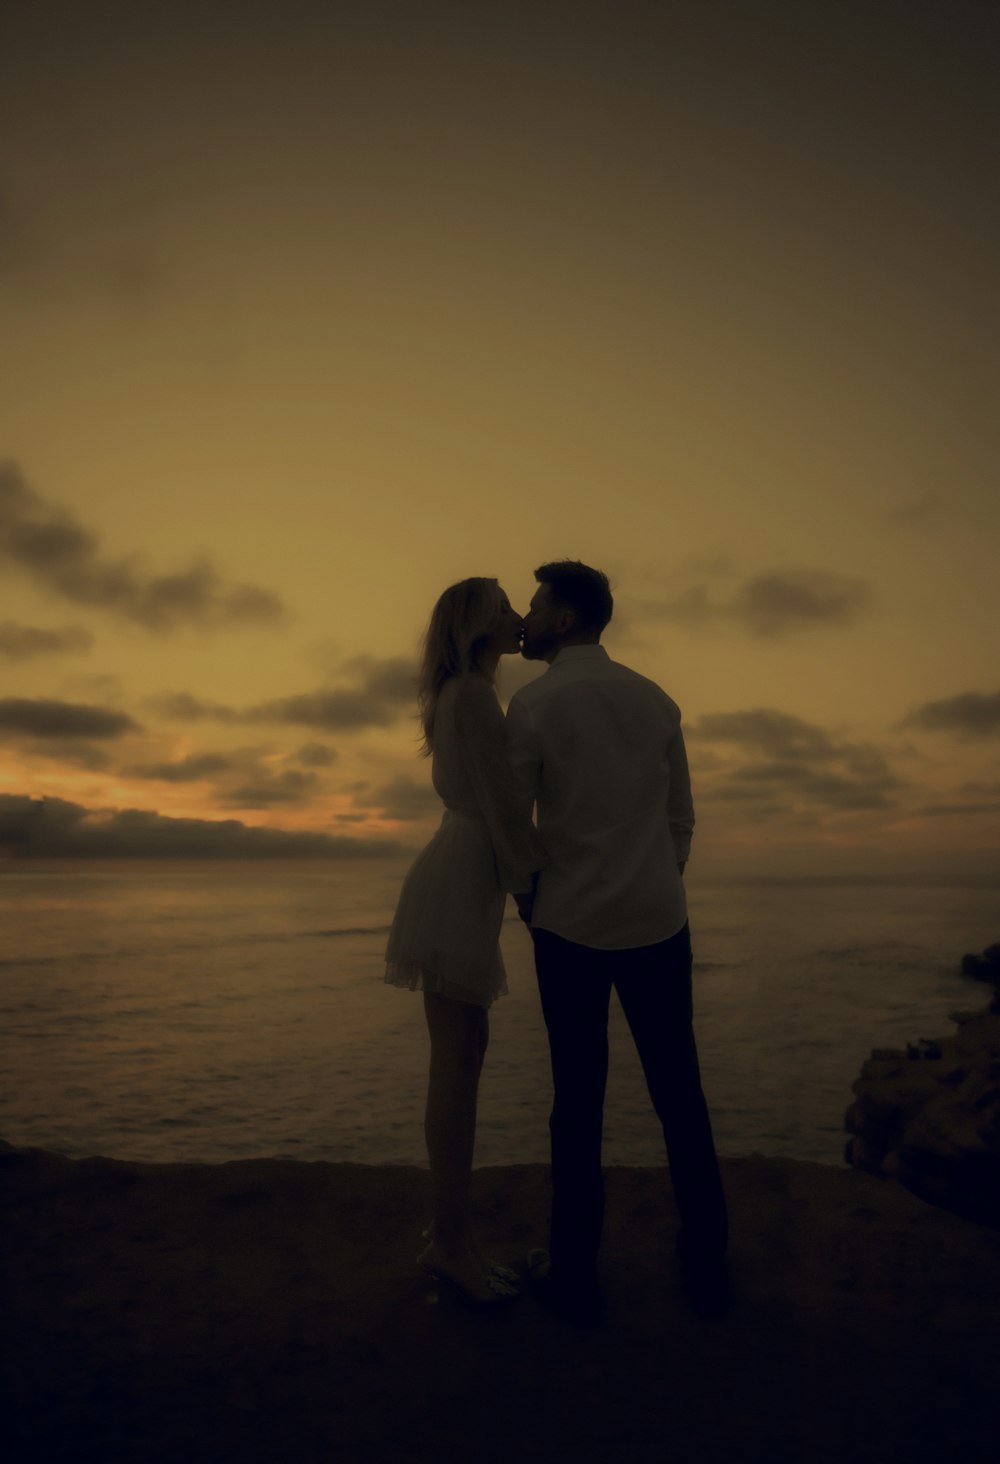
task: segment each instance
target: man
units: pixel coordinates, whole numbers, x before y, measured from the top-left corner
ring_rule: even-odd
[[[679,708],[656,684],[609,658],[599,639],[614,610],[607,576],[575,560],[542,565],[534,574],[539,586],[524,622],[522,656],[548,662],[550,670],[512,697],[507,718],[508,751],[519,790],[536,806],[538,829],[549,859],[532,897],[518,897],[520,912],[531,928],[542,1008],[549,1036],[554,1089],[550,1123],[552,1167],[551,1268],[542,1291],[553,1308],[582,1325],[598,1322],[604,1313],[596,1266],[603,1221],[601,1150],[610,992],[615,986],[639,1053],[653,1105],[661,1122],[681,1225],[676,1247],[687,1292],[698,1310],[721,1313],[729,1302],[724,1257],[727,1238],[726,1208],[699,1071],[692,1021],[691,949],[682,876],[695,820]]]

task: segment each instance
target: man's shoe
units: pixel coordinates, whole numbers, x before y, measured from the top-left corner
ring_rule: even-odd
[[[548,1251],[534,1250],[528,1254],[527,1270],[530,1287],[541,1309],[560,1320],[578,1328],[590,1329],[604,1325],[607,1318],[606,1303],[595,1272],[592,1268],[553,1272]]]
[[[725,1257],[707,1258],[696,1258],[679,1255],[678,1260],[682,1285],[690,1307],[697,1315],[707,1318],[720,1318],[730,1311],[734,1302],[731,1280]]]

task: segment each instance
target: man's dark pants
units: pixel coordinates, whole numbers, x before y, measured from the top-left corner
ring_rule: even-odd
[[[661,944],[611,952],[582,946],[539,928],[532,931],[541,1002],[549,1037],[555,1100],[550,1120],[553,1194],[550,1245],[554,1272],[594,1268],[601,1239],[604,1206],[601,1155],[604,1098],[608,1064],[607,1028],[611,989],[615,987],[639,1053],[653,1105],[662,1124],[672,1182],[681,1224],[678,1249],[687,1260],[718,1261],[727,1246],[727,1214],[707,1107],[702,1090],[693,1027],[690,936],[688,925]]]

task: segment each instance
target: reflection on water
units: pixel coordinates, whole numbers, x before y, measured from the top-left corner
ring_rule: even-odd
[[[422,1117],[426,1048],[420,997],[382,983],[382,947],[405,862],[73,864],[0,865],[0,1016],[6,1039],[0,1088],[0,1137],[78,1155],[98,1152],[135,1159],[211,1161],[265,1155],[375,1163],[424,1163]],[[983,1005],[982,989],[956,975],[958,956],[998,938],[1000,909],[987,891],[847,885],[698,885],[689,891],[696,958],[696,1017],[704,1080],[722,1153],[763,1152],[838,1164],[851,1085],[871,1047],[947,1032],[952,1009]],[[526,931],[512,919],[502,933],[511,993],[495,1006],[481,1101],[477,1163],[543,1162],[547,1156],[548,1065]],[[663,1154],[625,1022],[613,1004],[605,1156],[609,1164],[656,1164]]]

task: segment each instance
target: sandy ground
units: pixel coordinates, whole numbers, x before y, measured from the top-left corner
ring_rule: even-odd
[[[660,1170],[610,1170],[603,1272],[611,1312],[606,1329],[581,1333],[542,1313],[528,1296],[498,1314],[474,1314],[437,1292],[413,1266],[427,1209],[428,1178],[423,1170],[268,1161],[158,1166],[5,1149],[1,1150],[5,1458],[9,1461],[339,1461],[470,1461],[777,1464],[920,1461],[972,1464],[1000,1459],[1000,1235],[925,1204],[892,1184],[853,1171],[751,1156],[722,1163],[731,1206],[737,1306],[724,1320],[692,1316],[678,1288],[671,1251],[674,1217],[667,1176]],[[516,1262],[544,1238],[548,1171],[528,1165],[476,1172],[481,1231],[497,1257]]]

